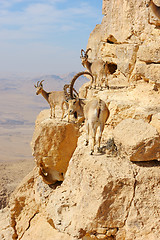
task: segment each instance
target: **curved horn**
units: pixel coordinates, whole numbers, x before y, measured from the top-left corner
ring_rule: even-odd
[[[42,80],[39,85],[39,86],[43,86],[42,82],[45,80]]]
[[[92,78],[92,82],[94,80],[93,75],[89,72],[80,72],[76,74],[71,81],[69,88],[69,94],[71,99],[75,98],[74,97],[73,90],[73,86],[77,78],[81,76],[82,75],[86,74],[91,76]]]
[[[78,92],[74,89],[76,88],[73,88],[74,96],[76,98],[80,97],[79,96]]]
[[[81,50],[81,57],[83,57],[83,51],[85,55],[85,52],[82,48]]]
[[[35,85],[34,84],[35,88],[39,87],[38,83],[39,85],[39,81],[37,81],[37,85]]]
[[[63,88],[65,99],[67,102],[70,98],[70,95],[67,91],[67,89],[71,86],[69,84],[65,84]],[[77,97],[79,97],[79,95],[77,91],[73,88],[74,93],[75,91],[74,95],[75,99]]]
[[[90,48],[88,48],[85,53],[86,56],[87,54],[91,49],[92,52],[92,49]]]
[[[69,84],[65,84],[63,88],[65,99],[67,102],[69,100],[70,96],[67,91],[68,87],[69,89]]]

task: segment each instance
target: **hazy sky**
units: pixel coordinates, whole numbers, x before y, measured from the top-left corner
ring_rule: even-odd
[[[102,17],[102,0],[0,0],[0,72],[22,72],[31,73],[54,74],[58,74],[82,70],[80,59],[80,49],[83,48],[85,49],[91,32],[97,24],[101,23]]]

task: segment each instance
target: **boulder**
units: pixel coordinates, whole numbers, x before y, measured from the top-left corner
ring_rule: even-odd
[[[119,123],[115,128],[113,132],[114,140],[119,151],[121,156],[123,155],[125,156],[127,155],[131,161],[142,161],[159,160],[160,158],[160,138],[159,134],[155,128],[142,120],[128,119],[126,119]]]
[[[73,123],[69,123],[65,121],[59,121],[56,119],[48,119],[50,118],[44,119],[42,112],[36,121],[37,123],[33,136],[31,145],[32,147],[32,153],[36,161],[36,163],[39,168],[39,172],[43,178],[46,183],[51,184],[55,182],[56,180],[61,181],[63,180],[63,175],[66,171],[68,166],[69,161],[77,145],[78,136],[78,129]]]

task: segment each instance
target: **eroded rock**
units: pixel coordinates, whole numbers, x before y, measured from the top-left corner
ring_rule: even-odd
[[[121,155],[122,156],[123,154],[128,156],[131,161],[142,161],[159,160],[160,158],[160,138],[159,134],[155,128],[142,120],[129,119],[125,119],[127,120],[124,120],[116,126],[113,132],[115,144],[116,144],[117,148]]]
[[[39,170],[40,175],[41,175],[46,183],[51,184],[55,182],[56,180],[61,181],[63,180],[63,175],[66,171],[68,166],[69,161],[77,145],[78,134],[78,130],[74,124],[63,121],[59,121],[55,119],[43,119],[43,116],[41,112],[40,117],[40,122],[37,118],[38,127],[36,127],[33,137],[31,145],[32,145],[32,152]]]
[[[55,226],[59,231],[68,233],[79,238],[83,237],[87,232],[95,232],[98,226],[101,228],[108,228],[121,227],[125,224],[125,220],[129,210],[129,207],[133,198],[135,181],[133,172],[131,169],[130,162],[112,157],[109,158],[105,155],[96,155],[92,156],[88,155],[87,147],[78,146],[71,160],[63,183],[60,188],[56,189],[55,192],[51,197],[47,206],[47,211],[49,216],[53,221]],[[79,141],[85,140],[84,138],[80,138]]]

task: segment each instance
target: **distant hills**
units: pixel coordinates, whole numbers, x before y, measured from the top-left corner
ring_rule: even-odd
[[[57,91],[63,90],[63,85],[69,83],[76,73],[77,72],[70,72],[72,73],[68,73],[61,75],[48,74],[44,75],[36,75],[36,76],[24,74],[9,74],[5,76],[4,77],[4,73],[2,77],[0,74],[0,91],[16,92],[16,90],[22,92],[25,90],[26,91],[29,93],[32,92],[32,87],[34,90],[34,83],[36,86],[37,81],[46,80],[43,82],[44,88],[46,91],[50,91],[59,90]],[[84,76],[80,76],[82,77],[79,77],[76,83],[77,91],[85,82],[90,81]]]
[[[75,72],[71,72],[73,73],[70,73],[62,75],[42,75],[38,77],[32,79],[32,82],[36,83],[37,81],[41,80],[45,80],[43,84],[45,89],[48,91],[56,90],[63,90],[64,83],[65,84],[71,83],[70,82],[72,78],[73,78],[75,74],[78,74]],[[79,77],[76,83],[76,87],[78,91],[79,89],[85,82],[90,81],[84,76],[80,76],[82,77]]]

